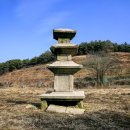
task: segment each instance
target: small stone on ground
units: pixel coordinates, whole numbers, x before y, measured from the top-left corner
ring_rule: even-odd
[[[29,104],[25,107],[28,109],[37,109],[37,107],[33,105]]]

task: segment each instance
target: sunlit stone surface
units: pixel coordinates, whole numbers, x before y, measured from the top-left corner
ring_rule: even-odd
[[[77,54],[77,49],[78,49],[77,45],[72,44],[70,41],[76,34],[76,32],[75,30],[67,29],[54,29],[53,32],[53,38],[57,40],[59,42],[50,48],[53,54],[54,53],[56,55],[57,59],[54,63],[48,65],[48,69],[54,73],[54,92],[46,93],[41,95],[41,100],[52,101],[58,100],[61,101],[81,101],[85,98],[84,91],[75,91],[74,89],[73,82],[74,84],[74,79],[73,75],[77,72],[82,68],[82,65],[76,63],[72,61],[72,56]]]

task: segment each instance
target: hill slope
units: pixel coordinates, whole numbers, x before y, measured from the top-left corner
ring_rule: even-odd
[[[47,69],[47,64],[43,64],[45,65],[40,65],[28,68],[20,69],[21,70],[16,70],[12,72],[4,74],[5,75],[0,76],[0,86],[9,87],[13,86],[24,87],[28,86],[31,87],[44,87],[53,86],[53,80],[54,76],[52,72]],[[130,69],[127,68],[130,68],[130,53],[122,53],[116,52],[111,54],[118,58],[121,62],[121,66],[123,66],[123,72],[128,74],[130,73]],[[83,69],[76,73],[75,76],[77,78],[83,78],[92,73],[87,70]],[[77,56],[73,57],[73,60],[78,63],[80,63],[80,64],[86,60],[89,60],[87,56],[83,55],[84,56]]]

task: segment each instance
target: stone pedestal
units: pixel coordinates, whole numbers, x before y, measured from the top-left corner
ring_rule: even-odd
[[[70,40],[75,36],[76,32],[75,30],[67,29],[54,29],[53,32],[53,38],[59,41],[58,42],[58,43],[50,48],[53,54],[54,53],[56,55],[57,59],[55,62],[49,65],[48,64],[48,69],[52,71],[54,74],[54,92],[48,93],[47,93],[40,95],[42,102],[44,102],[45,103],[43,106],[45,105],[46,107],[46,101],[48,104],[51,100],[51,104],[53,102],[59,102],[59,106],[61,102],[59,101],[69,102],[75,102],[73,101],[77,102],[78,106],[83,106],[82,100],[85,98],[84,91],[74,91],[73,83],[74,78],[73,75],[82,68],[82,65],[80,65],[72,61],[72,56],[76,54],[78,49],[77,45],[70,43]]]

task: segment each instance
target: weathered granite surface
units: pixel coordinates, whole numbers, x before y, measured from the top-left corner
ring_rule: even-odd
[[[64,99],[69,100],[74,100],[72,99],[78,100],[86,98],[85,97],[84,91],[75,91],[69,92],[71,91],[67,92],[66,91],[62,92],[53,92],[40,95],[41,98],[44,97],[44,99],[59,99],[59,100],[63,99],[66,100]]]
[[[51,64],[48,65],[48,69],[54,73],[54,92],[48,93],[47,93],[40,95],[41,99],[44,100],[48,101],[49,100],[56,101],[54,100],[72,101],[80,101],[84,99],[85,97],[85,95],[83,91],[74,91],[74,87],[73,85],[74,79],[73,75],[81,69],[83,68],[83,66],[72,61],[72,56],[76,54],[77,52],[78,46],[71,43],[70,40],[76,35],[76,31],[71,29],[54,29],[53,32],[53,38],[59,41],[58,42],[58,43],[54,45],[50,48],[53,54],[54,52],[55,56],[56,54],[57,60]],[[80,104],[80,106],[84,106],[82,105]]]
[[[84,114],[85,110],[86,109],[74,108],[62,106],[54,105],[51,104],[51,106],[50,104],[46,111],[49,112],[56,112],[61,113],[74,114],[74,115],[79,114]]]

